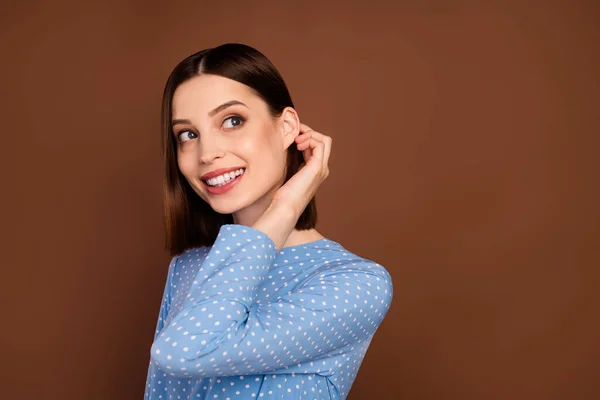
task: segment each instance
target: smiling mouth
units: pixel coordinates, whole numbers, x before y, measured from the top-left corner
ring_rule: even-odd
[[[244,174],[246,168],[240,168],[240,169],[222,174],[216,177],[205,180],[202,180],[206,186],[216,188],[224,186],[229,184],[233,181],[237,179]]]

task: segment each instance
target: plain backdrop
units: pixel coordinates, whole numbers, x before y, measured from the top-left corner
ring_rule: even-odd
[[[274,62],[287,82],[302,122],[334,138],[330,176],[319,192],[320,230],[352,251],[385,266],[393,277],[395,300],[374,339],[351,392],[349,399],[600,399],[599,292],[600,242],[599,135],[600,7],[597,1],[228,1],[3,1],[0,15],[1,143],[2,309],[0,383],[2,399],[142,399],[150,350],[169,260],[164,248],[159,121],[161,91],[173,66],[191,53],[227,42],[241,42],[256,47]]]

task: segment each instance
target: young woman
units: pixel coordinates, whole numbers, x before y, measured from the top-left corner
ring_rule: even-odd
[[[316,231],[315,191],[327,176],[332,139],[301,124],[287,88],[278,71],[262,53],[243,44],[227,44],[193,54],[177,65],[168,79],[163,98],[163,138],[167,247],[173,257],[170,264],[147,375],[145,399],[345,399],[374,334],[390,307],[393,283],[384,267],[354,254]]]

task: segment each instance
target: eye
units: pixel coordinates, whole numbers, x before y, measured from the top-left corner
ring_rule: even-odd
[[[196,138],[197,136],[195,133],[189,130],[186,130],[179,132],[177,135],[179,142],[183,142]]]
[[[242,125],[245,120],[245,119],[239,116],[235,115],[225,119],[223,122],[223,126],[228,129],[235,128],[241,125]]]

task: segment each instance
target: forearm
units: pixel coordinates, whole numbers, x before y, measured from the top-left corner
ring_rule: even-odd
[[[264,279],[276,255],[273,243],[265,234],[242,225],[223,225],[212,248],[203,261],[195,276],[181,307],[156,338],[151,349],[153,358],[161,367],[184,375],[193,368],[200,373],[207,372],[214,350],[227,342],[233,345],[244,338],[244,326],[254,302],[257,288]]]

